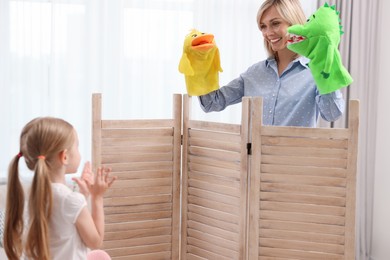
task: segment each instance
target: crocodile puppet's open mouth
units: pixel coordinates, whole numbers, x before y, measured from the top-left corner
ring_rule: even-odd
[[[302,36],[293,34],[290,34],[290,39],[286,42],[289,44],[294,44],[304,41],[306,38]]]

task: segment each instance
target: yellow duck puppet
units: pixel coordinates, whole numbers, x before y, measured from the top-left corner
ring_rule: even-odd
[[[179,71],[185,75],[185,79],[187,91],[190,96],[200,96],[211,92],[219,88],[219,72],[223,72],[220,63],[220,57],[218,48],[214,40],[214,35],[203,33],[195,29],[194,29],[185,37],[182,56],[179,65]]]

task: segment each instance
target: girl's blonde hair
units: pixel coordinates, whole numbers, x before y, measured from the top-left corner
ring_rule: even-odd
[[[263,15],[265,11],[269,9],[270,7],[274,6],[278,12],[285,21],[291,25],[298,24],[303,24],[306,22],[306,18],[299,0],[266,0],[261,6],[258,11],[257,16],[257,23],[260,30],[260,22]],[[275,56],[275,54],[272,49],[268,41],[264,38],[264,44],[268,53],[270,57]]]
[[[49,223],[52,207],[52,194],[50,176],[50,172],[59,166],[59,154],[66,149],[70,149],[75,141],[74,129],[72,125],[61,119],[48,117],[32,119],[23,129],[20,138],[20,153],[14,157],[10,164],[8,172],[8,180],[4,242],[4,248],[9,259],[20,259],[23,253],[30,259],[38,260],[51,260],[49,246]],[[22,239],[24,232],[23,212],[24,210],[24,192],[19,177],[18,161],[22,155],[24,157],[28,168],[34,172],[29,198],[29,219],[26,240]]]

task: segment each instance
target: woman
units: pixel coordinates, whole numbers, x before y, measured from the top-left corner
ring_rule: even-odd
[[[320,95],[309,68],[306,64],[310,61],[305,57],[301,57],[287,48],[288,37],[287,28],[292,25],[305,23],[306,19],[299,0],[266,0],[259,9],[257,16],[258,27],[262,33],[269,57],[265,60],[254,64],[238,77],[220,89],[199,97],[201,107],[205,112],[220,111],[233,104],[241,102],[243,96],[261,96],[263,100],[263,124],[269,125],[315,127],[319,116],[330,122],[337,120],[343,114],[345,102],[340,91],[336,91],[325,95]]]

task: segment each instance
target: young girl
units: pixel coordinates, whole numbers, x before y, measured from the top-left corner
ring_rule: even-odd
[[[74,192],[66,185],[65,174],[76,172],[80,162],[80,154],[78,148],[78,136],[72,125],[61,119],[45,117],[34,119],[25,126],[20,137],[20,153],[10,162],[8,182],[4,243],[5,252],[10,260],[24,258],[37,260],[90,259],[111,259],[104,251],[98,250],[89,252],[88,248],[95,249],[101,247],[104,236],[104,225],[103,194],[112,184],[116,178],[109,176],[110,170],[106,168],[99,168],[94,177],[88,162],[80,179],[75,179],[80,188],[80,193]],[[28,220],[23,220],[24,204],[24,192],[19,177],[18,165],[20,157],[24,157],[27,167],[34,172],[30,193],[28,199]],[[91,196],[91,212],[88,210],[86,196]]]

